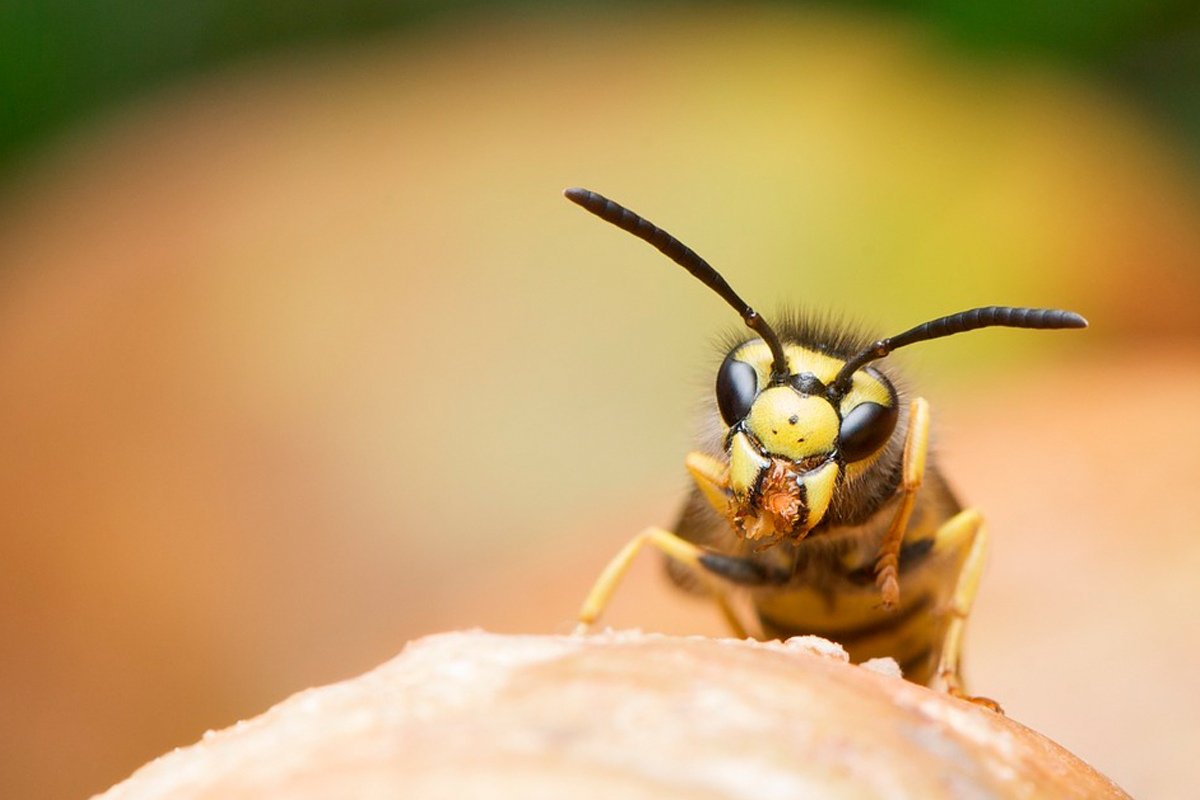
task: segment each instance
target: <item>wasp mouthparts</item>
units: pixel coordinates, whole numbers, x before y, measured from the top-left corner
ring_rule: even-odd
[[[763,547],[768,547],[790,536],[798,543],[822,521],[829,506],[839,473],[839,467],[834,460],[826,460],[815,468],[805,469],[795,462],[772,457],[761,469],[753,492],[740,497],[735,494],[727,512],[735,530],[747,540],[760,541]]]
[[[779,459],[774,459],[760,483],[760,509],[763,515],[769,518],[775,530],[791,532],[806,515],[802,494],[802,488],[792,467]]]
[[[799,539],[808,531],[803,524],[808,515],[805,505],[804,488],[793,465],[781,459],[775,458],[762,471],[756,493],[756,501],[735,502],[730,505],[731,520],[736,530],[748,540],[763,542],[764,546],[769,546],[800,529]]]

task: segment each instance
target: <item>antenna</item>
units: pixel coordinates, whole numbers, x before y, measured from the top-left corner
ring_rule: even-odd
[[[753,330],[766,342],[772,354],[772,382],[783,382],[790,374],[781,342],[766,320],[744,302],[715,269],[696,253],[673,236],[632,211],[599,194],[583,188],[569,188],[563,191],[566,198],[606,221],[628,232],[650,244],[713,290],[738,312],[747,326]]]
[[[884,357],[895,350],[908,345],[981,328],[996,326],[1033,329],[1087,328],[1087,320],[1075,312],[1062,310],[996,306],[990,306],[967,310],[926,322],[894,336],[878,340],[846,362],[829,388],[830,396],[841,397],[850,387],[853,374],[867,363]]]

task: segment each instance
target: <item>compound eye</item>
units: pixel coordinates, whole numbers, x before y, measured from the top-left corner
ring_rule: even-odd
[[[898,406],[886,406],[871,402],[863,402],[852,409],[842,420],[839,435],[839,452],[846,461],[853,462],[863,459],[875,453],[887,443],[895,428],[898,417]]]
[[[731,354],[725,358],[718,372],[716,386],[717,403],[722,417],[727,425],[731,427],[747,415],[756,396],[758,376],[756,371],[750,364],[733,358]]]

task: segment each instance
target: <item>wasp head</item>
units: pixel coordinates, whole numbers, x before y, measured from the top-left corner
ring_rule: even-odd
[[[717,404],[727,429],[724,440],[729,466],[730,520],[739,535],[769,545],[788,536],[798,541],[822,522],[840,485],[873,465],[890,441],[899,417],[896,391],[883,375],[871,367],[854,372],[846,390],[830,388],[845,366],[844,360],[795,344],[785,344],[786,373],[773,368],[773,354],[764,341],[755,340],[733,348],[719,368],[716,386]]]
[[[828,517],[839,491],[877,466],[896,430],[900,406],[893,386],[871,364],[899,348],[971,330],[996,326],[1032,329],[1081,328],[1088,324],[1080,314],[1064,310],[997,306],[975,308],[927,321],[900,333],[853,349],[842,358],[779,337],[763,317],[753,310],[710,264],[676,238],[620,204],[587,189],[571,188],[563,193],[572,202],[650,244],[718,294],[760,338],[735,347],[722,364],[717,379],[717,401],[726,429],[725,446],[729,464],[730,520],[739,534],[768,546],[789,536],[799,541]]]

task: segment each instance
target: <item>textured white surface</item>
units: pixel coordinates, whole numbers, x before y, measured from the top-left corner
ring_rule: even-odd
[[[848,664],[842,648],[811,636],[773,643],[611,632],[585,637],[506,636],[471,632],[435,635],[410,644],[400,656],[357,678],[297,694],[252,720],[206,735],[198,744],[163,755],[102,796],[106,800],[158,798],[595,797],[831,798],[1122,797],[1118,789],[1066,752],[1002,716],[897,679],[886,660],[867,669]]]

